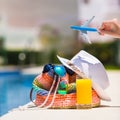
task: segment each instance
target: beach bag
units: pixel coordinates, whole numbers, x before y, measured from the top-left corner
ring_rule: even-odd
[[[72,71],[65,67],[64,67],[66,71],[66,74],[57,81],[56,80],[58,76],[55,76],[54,71],[54,65],[49,64],[45,65],[41,74],[36,77],[33,81],[33,86],[30,93],[30,98],[32,102],[32,95],[33,89],[36,93],[36,97],[34,103],[36,106],[41,107],[48,108],[61,109],[76,108],[76,95],[75,86],[76,74]],[[93,88],[92,91],[92,107],[96,107],[100,105],[100,99],[95,90]],[[64,91],[64,90],[67,83],[67,93],[65,94],[61,92],[60,94],[58,91],[56,91],[58,88]],[[48,67],[49,65],[49,68],[47,68]],[[47,69],[46,71],[46,67]],[[51,89],[52,87],[52,91]]]

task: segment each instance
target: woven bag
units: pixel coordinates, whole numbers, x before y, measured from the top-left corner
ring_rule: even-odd
[[[76,93],[69,93],[71,94],[59,95],[61,94],[56,94],[54,101],[54,102],[50,108],[59,109],[65,109],[72,108],[76,108]],[[95,91],[96,90],[92,90],[92,107],[98,107],[100,104],[100,99]],[[36,95],[35,104],[37,106],[39,106],[45,101],[46,97],[47,96],[42,96],[38,94]],[[51,102],[53,97],[52,93],[49,97],[49,98],[47,102],[44,107],[49,105]]]
[[[35,78],[33,82],[33,86],[30,93],[30,99],[32,102],[32,91],[35,90],[36,92],[35,105],[39,107],[53,108],[57,109],[57,108],[61,109],[76,108],[76,95],[75,91],[74,91],[76,87],[75,88],[74,84],[76,80],[76,73],[72,73],[70,70],[71,74],[66,73],[64,77],[61,77],[59,80],[53,79],[56,78],[58,79],[56,75],[54,77],[54,73],[53,69],[50,70],[46,72],[43,72]],[[100,99],[95,90],[92,89],[92,107],[98,107],[100,104]],[[62,85],[62,87],[64,87],[63,83],[67,83],[67,85],[70,85],[70,89],[65,89],[67,90],[67,94],[62,95],[54,92],[58,89],[57,84],[60,85]],[[51,89],[53,85],[53,89],[51,91]],[[60,83],[61,81],[61,84]],[[72,85],[74,86],[71,86]],[[56,94],[53,94],[54,93]]]

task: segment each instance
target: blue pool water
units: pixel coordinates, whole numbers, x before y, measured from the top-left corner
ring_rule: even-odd
[[[6,72],[0,73],[0,116],[4,115],[6,113],[10,110],[19,106],[26,104],[26,103],[30,102],[29,96],[30,90],[32,86],[32,82],[36,75],[24,75],[19,72],[20,71],[16,71],[14,72]]]

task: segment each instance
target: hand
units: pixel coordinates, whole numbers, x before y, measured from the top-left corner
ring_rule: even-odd
[[[117,19],[113,19],[113,20],[104,21],[101,26],[100,25],[99,31],[101,35],[107,34],[117,38],[120,38],[120,24]]]

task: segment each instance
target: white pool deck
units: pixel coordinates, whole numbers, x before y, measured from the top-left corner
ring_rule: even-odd
[[[61,109],[57,110],[53,109],[24,109],[27,105],[21,107],[21,109],[19,108],[15,110],[13,110],[9,112],[1,117],[0,116],[0,120],[66,120],[64,119],[73,120],[120,120],[120,71],[107,71],[110,82],[110,84],[109,88],[106,89],[106,91],[111,98],[113,100],[109,101],[111,102],[101,101],[101,106],[97,108],[87,109],[82,110],[78,109]]]

